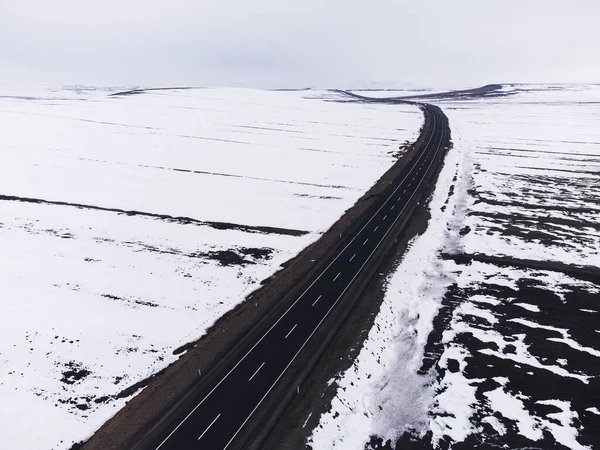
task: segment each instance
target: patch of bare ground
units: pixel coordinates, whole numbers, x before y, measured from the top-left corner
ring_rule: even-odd
[[[502,84],[491,84],[476,88],[470,89],[433,93],[428,93],[397,97],[377,98],[372,98],[360,95],[353,92],[338,90],[335,91],[356,99],[362,101],[367,101],[383,103],[394,103],[427,99],[432,100],[446,100],[450,99],[455,100],[465,100],[485,98],[496,97],[503,97],[515,94],[514,92],[506,91],[502,91]]]
[[[315,261],[323,258],[342,233],[350,229],[358,218],[362,216],[375,200],[415,156],[424,145],[425,135],[430,125],[430,119],[426,113],[425,121],[420,136],[414,144],[410,145],[403,155],[354,206],[345,213],[319,240],[306,248],[294,258],[284,264],[281,269],[272,276],[262,282],[263,286],[247,296],[245,300],[218,320],[200,340],[186,344],[176,351],[183,353],[180,359],[159,373],[136,385],[137,389],[146,387],[110,420],[106,423],[84,444],[75,444],[80,448],[87,450],[100,450],[129,449],[138,442],[139,438],[161,418],[197,381],[199,369],[204,373],[211,370],[234,345],[300,280],[309,272]],[[334,353],[338,353],[334,344]],[[346,353],[343,349],[338,354]],[[353,316],[351,322],[357,319]]]
[[[586,448],[597,448],[600,443],[600,417],[592,411],[598,403],[600,364],[597,357],[600,341],[597,331],[598,316],[597,289],[600,285],[600,269],[596,267],[583,267],[552,261],[542,261],[478,254],[443,254],[442,258],[454,260],[459,267],[469,266],[476,261],[491,267],[511,267],[521,274],[512,286],[500,284],[493,277],[464,286],[452,285],[446,292],[427,343],[420,373],[435,372],[438,383],[444,379],[446,372],[458,372],[458,360],[451,359],[440,365],[440,358],[449,344],[444,341],[445,332],[452,329],[456,309],[481,295],[493,301],[477,304],[477,308],[494,316],[498,322],[491,324],[475,315],[461,314],[461,322],[465,328],[452,338],[451,345],[459,347],[468,354],[463,374],[475,391],[476,404],[470,419],[478,428],[461,443],[442,438],[435,447],[444,450],[510,448],[563,449],[568,447],[549,430],[555,422],[553,416],[561,409],[554,405],[565,403],[574,413],[574,421],[568,424],[578,429],[577,441]],[[487,394],[500,388],[518,398],[527,414],[546,427],[541,436],[533,441],[521,434],[516,422],[489,408]],[[367,447],[373,450],[434,449],[431,431],[420,437],[407,430],[395,443],[373,436]],[[545,282],[538,276],[549,272],[565,274],[571,279],[557,285]],[[505,432],[500,433],[482,419],[492,414],[501,422]],[[530,358],[513,359],[520,339],[521,338]],[[476,330],[484,330],[487,336],[495,335],[496,339],[482,339]],[[506,380],[502,387],[498,380]]]
[[[517,207],[525,210],[530,209],[548,210],[555,211],[564,212],[572,214],[581,213],[587,213],[600,214],[600,209],[584,207],[572,207],[556,205],[542,204],[536,204],[513,201],[510,202],[497,200],[490,198],[486,198],[474,193],[477,199],[474,203],[478,203],[482,202],[493,206],[510,207]]]
[[[185,225],[207,226],[219,230],[235,230],[252,233],[278,234],[294,236],[301,236],[309,233],[303,230],[287,229],[264,226],[251,226],[247,225],[222,222],[203,221],[189,217],[177,216],[133,210],[125,210],[118,208],[105,207],[94,205],[49,200],[43,199],[0,194],[0,201],[11,201],[25,203],[30,203],[54,206],[72,207],[79,209],[109,212],[131,216],[137,216],[150,218]]]
[[[600,268],[593,266],[579,266],[553,261],[549,261],[522,259],[505,256],[478,254],[466,254],[468,253],[452,254],[444,253],[441,255],[443,259],[451,259],[460,264],[470,264],[475,261],[492,264],[498,267],[514,267],[522,269],[544,270],[549,271],[558,272],[583,280],[591,282],[596,284],[600,284]]]

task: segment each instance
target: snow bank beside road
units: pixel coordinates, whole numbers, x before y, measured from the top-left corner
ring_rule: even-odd
[[[316,91],[306,100],[301,92],[269,92],[235,89],[156,90],[110,97],[115,89],[76,87],[66,89],[39,87],[30,89],[12,85],[0,92],[0,120],[3,126],[0,148],[4,163],[0,165],[0,260],[1,299],[0,308],[0,397],[0,427],[5,447],[12,449],[64,449],[87,437],[134,394],[126,389],[177,359],[172,350],[203,335],[215,321],[241,301],[283,263],[319,237],[338,218],[393,164],[399,144],[417,137],[423,118],[418,108],[334,103],[320,100]],[[137,211],[147,215],[118,213],[118,210]],[[25,199],[42,199],[50,203],[30,203]]]

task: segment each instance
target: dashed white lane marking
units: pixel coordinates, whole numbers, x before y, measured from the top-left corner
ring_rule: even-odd
[[[396,205],[392,205],[391,208],[391,210],[393,210],[395,206]]]
[[[376,226],[374,229],[374,232],[377,231],[377,230],[379,227],[380,226]]]
[[[221,415],[222,414],[218,414],[215,418],[205,430],[199,437],[198,440],[200,440],[212,426],[217,420]]]
[[[349,261],[351,262],[355,257],[356,255],[355,253],[350,259]]]
[[[249,379],[248,381],[251,381],[261,369],[265,364],[265,362],[263,362],[253,374]]]
[[[364,246],[368,241],[368,237],[363,243],[362,245]]]
[[[387,216],[388,217],[387,213],[383,218],[383,220],[386,220]]]
[[[403,192],[403,194],[406,193],[406,188]],[[410,184],[409,185],[410,187]]]
[[[337,279],[341,274],[341,272],[337,274],[333,280],[334,281],[338,280]]]
[[[286,335],[285,338],[286,340],[287,338],[294,330],[297,326],[297,324],[296,323]]]
[[[312,303],[312,306],[314,306],[319,300],[322,296],[323,295],[319,295],[317,299]]]

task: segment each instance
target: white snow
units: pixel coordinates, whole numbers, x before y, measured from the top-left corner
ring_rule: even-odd
[[[499,435],[502,436],[506,434],[506,428],[496,417],[492,416],[488,416],[486,417],[485,417],[481,420],[482,422],[490,424]]]
[[[515,303],[515,306],[518,306],[529,311],[536,312],[540,312],[540,310],[538,306],[525,303]]]
[[[424,118],[418,108],[324,102],[314,90],[308,100],[303,92],[271,92],[237,89],[153,90],[131,95],[111,96],[118,88],[25,86],[0,84],[0,154],[0,195],[82,204],[90,208],[0,200],[0,279],[4,293],[0,308],[0,415],[3,449],[68,449],[72,443],[86,438],[129,400],[113,398],[122,390],[158,371],[176,359],[173,349],[201,337],[217,318],[233,308],[286,261],[315,240],[357,200],[393,163],[400,144],[415,139]],[[251,226],[267,226],[307,231],[304,236],[225,229],[94,209],[100,207]],[[232,252],[244,264],[222,265],[210,255],[215,252]],[[247,250],[265,250],[263,256]]]
[[[454,373],[447,371],[447,375],[437,388],[432,410],[433,414],[442,413],[450,410],[454,413],[450,415],[444,414],[436,415],[429,422],[429,426],[435,435],[434,444],[438,443],[438,437],[446,435],[450,437],[455,441],[462,441],[472,432],[473,426],[470,421],[473,410],[472,405],[476,403],[475,395],[477,387],[464,376],[462,372],[466,364],[464,359],[469,355],[461,347],[450,345],[440,360],[440,367],[447,369],[448,358],[458,361],[460,370]]]
[[[502,387],[484,394],[488,399],[490,409],[498,412],[507,418],[515,421],[517,425],[520,434],[534,441],[541,439],[543,434],[535,420],[528,413],[524,406],[522,401],[506,392]]]
[[[550,399],[546,400],[537,401],[537,403],[545,405],[551,405],[559,409],[559,412],[553,413],[549,413],[547,417],[552,420],[540,420],[541,424],[552,434],[557,441],[570,449],[577,450],[584,450],[590,448],[580,444],[576,439],[578,435],[577,430],[572,426],[574,421],[578,419],[578,414],[571,410],[570,402],[561,400]]]

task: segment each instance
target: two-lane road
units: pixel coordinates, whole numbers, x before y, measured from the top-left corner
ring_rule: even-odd
[[[313,336],[334,310],[342,305],[351,292],[356,293],[358,282],[364,276],[372,277],[373,269],[367,270],[382,252],[388,252],[395,237],[401,231],[400,227],[419,200],[440,160],[448,138],[446,118],[437,107],[426,106],[432,118],[425,146],[398,178],[375,203],[367,213],[364,225],[352,236],[345,237],[341,250],[333,254],[316,276],[304,281],[305,287],[287,308],[263,324],[263,331],[241,349],[231,363],[219,368],[220,373],[212,375],[193,400],[186,401],[187,409],[170,413],[173,417],[159,430],[154,432],[153,443],[138,448],[169,450],[204,449],[215,450],[237,448],[243,445],[239,438],[257,410],[265,401],[298,357],[315,345]],[[286,389],[296,389],[295,385]]]

